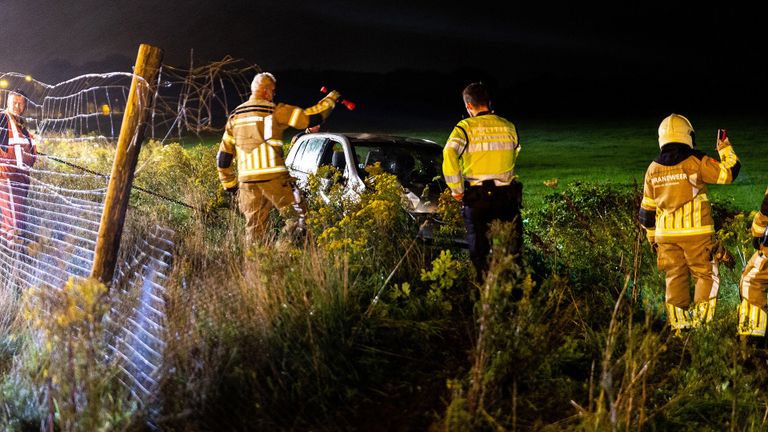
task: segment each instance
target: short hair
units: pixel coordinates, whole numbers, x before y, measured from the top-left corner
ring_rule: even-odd
[[[257,89],[263,85],[266,80],[270,81],[274,84],[276,84],[276,78],[271,73],[267,72],[263,72],[256,74],[251,84],[251,93],[255,93]]]
[[[14,89],[13,89],[8,92],[8,96],[13,95],[17,95],[22,96],[25,100],[25,101],[29,99],[26,93],[21,90],[17,88],[16,88]]]
[[[481,82],[476,82],[470,84],[464,88],[462,94],[464,102],[477,106],[490,106],[490,95],[487,86]]]

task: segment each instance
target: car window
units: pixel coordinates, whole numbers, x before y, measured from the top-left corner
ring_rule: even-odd
[[[356,159],[356,167],[361,177],[366,176],[365,167],[379,162],[383,170],[396,176],[403,186],[410,187],[421,187],[434,181],[440,181],[440,171],[442,164],[442,148],[436,145],[422,145],[404,142],[387,142],[379,143],[366,142],[362,143],[352,143]]]
[[[292,162],[291,168],[306,173],[315,173],[317,170],[319,160],[324,151],[327,138],[319,137],[313,137],[302,142],[303,147],[298,149],[295,157]]]
[[[293,168],[294,161],[301,159],[301,154],[303,154],[307,141],[301,141],[294,144],[295,148],[292,148],[289,152],[285,162],[287,167]]]
[[[329,139],[329,143],[326,147],[326,151],[323,154],[322,158],[319,163],[319,165],[328,165],[332,163],[333,153],[338,152],[343,152],[344,148],[342,143],[333,139]]]

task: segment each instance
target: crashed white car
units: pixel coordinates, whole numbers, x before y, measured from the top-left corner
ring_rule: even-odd
[[[422,237],[428,240],[432,238],[431,232],[440,221],[436,218],[438,198],[446,186],[441,174],[442,160],[442,147],[434,142],[423,139],[367,133],[338,133],[321,132],[301,135],[292,145],[286,158],[286,164],[292,176],[297,178],[301,187],[306,187],[309,176],[317,173],[318,169],[325,165],[333,166],[342,173],[341,182],[349,195],[359,194],[366,187],[363,179],[368,175],[364,168],[378,162],[384,171],[396,176],[404,189],[403,201],[406,211],[420,223],[426,220],[430,220],[422,231]]]

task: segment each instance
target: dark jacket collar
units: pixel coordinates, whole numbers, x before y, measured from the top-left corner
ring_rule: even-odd
[[[698,150],[692,148],[686,144],[678,143],[668,143],[663,146],[658,156],[655,160],[655,162],[665,166],[673,166],[683,161],[689,157],[693,156],[701,160],[705,154]]]

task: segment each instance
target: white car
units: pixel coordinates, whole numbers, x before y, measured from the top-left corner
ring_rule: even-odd
[[[432,238],[431,233],[435,223],[440,223],[436,217],[438,197],[446,187],[442,174],[442,147],[434,142],[423,139],[367,133],[340,133],[320,132],[304,134],[298,137],[292,145],[286,158],[286,164],[292,176],[297,177],[300,187],[305,187],[309,176],[316,173],[321,166],[328,165],[335,167],[342,173],[342,181],[348,194],[353,195],[358,194],[366,188],[363,180],[367,175],[365,167],[379,162],[384,171],[396,176],[403,187],[405,210],[419,222],[429,219],[430,221],[422,231],[422,237],[428,240]],[[458,243],[465,244],[461,239]]]

